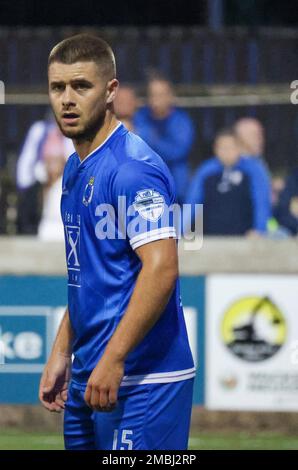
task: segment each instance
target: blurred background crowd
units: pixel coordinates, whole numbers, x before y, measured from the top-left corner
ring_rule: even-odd
[[[178,203],[204,204],[204,234],[209,235],[230,235],[261,236],[266,234],[276,214],[275,224],[280,223],[279,236],[295,234],[298,227],[298,214],[296,208],[297,228],[290,223],[289,217],[295,218],[295,204],[290,200],[296,196],[291,193],[289,202],[285,203],[289,190],[282,177],[271,181],[268,166],[264,157],[265,133],[262,123],[254,117],[245,116],[235,121],[232,126],[220,129],[215,133],[212,145],[212,152],[191,174],[189,157],[195,139],[196,123],[183,108],[176,106],[175,99],[175,91],[172,82],[159,74],[154,74],[148,79],[146,101],[145,105],[141,106],[135,89],[128,85],[121,86],[115,103],[116,115],[128,129],[141,137],[165,160],[175,180]],[[16,164],[16,179],[18,194],[18,233],[37,234],[41,239],[63,240],[59,211],[63,168],[68,156],[74,151],[71,140],[62,136],[49,109],[44,120],[34,122],[29,128]],[[194,225],[196,215],[193,211],[191,221]]]
[[[182,107],[177,105],[174,85],[167,77],[158,72],[152,72],[148,79],[146,89],[146,98],[141,101],[134,86],[126,84],[121,85],[115,104],[116,114],[126,127],[140,136],[165,160],[171,171],[175,181],[178,203],[204,204],[204,235],[273,236],[282,238],[298,234],[298,168],[291,172],[274,175],[270,174],[270,161],[265,155],[266,133],[262,121],[249,113],[240,117],[226,126],[216,128],[211,142],[209,154],[204,155],[204,159],[192,168],[190,157],[197,137],[196,132],[200,124]],[[43,119],[34,121],[27,130],[16,161],[15,172],[15,185],[16,203],[15,220],[17,234],[37,234],[42,240],[63,240],[63,233],[59,211],[63,168],[68,157],[74,150],[71,140],[64,137],[57,126],[49,108]],[[1,197],[1,213],[5,215],[6,199]],[[194,224],[196,213],[192,211],[192,224]],[[1,230],[5,230],[4,223]]]
[[[297,151],[298,140],[296,107],[290,101],[291,90],[290,85],[295,78],[297,31],[290,28],[234,27],[222,28],[219,5],[226,2],[213,1],[202,3],[218,7],[209,13],[209,23],[206,29],[200,26],[115,27],[98,28],[66,27],[27,29],[2,27],[0,33],[3,58],[0,64],[0,77],[6,86],[5,105],[0,107],[0,234],[34,234],[42,239],[59,240],[63,237],[59,212],[62,173],[66,159],[74,151],[72,142],[61,135],[48,106],[46,87],[46,63],[49,50],[58,40],[83,30],[99,33],[110,42],[115,52],[121,85],[115,105],[117,115],[127,128],[142,137],[167,163],[175,179],[178,203],[204,204],[204,235],[284,238],[298,235],[298,174]],[[193,210],[191,224],[195,222],[196,214]]]

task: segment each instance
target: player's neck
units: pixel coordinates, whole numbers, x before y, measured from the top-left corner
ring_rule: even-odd
[[[119,122],[113,113],[112,114],[109,110],[106,114],[103,124],[96,134],[94,138],[91,140],[77,141],[73,141],[75,149],[81,161],[81,162],[94,150],[102,144],[113,131],[117,126]]]

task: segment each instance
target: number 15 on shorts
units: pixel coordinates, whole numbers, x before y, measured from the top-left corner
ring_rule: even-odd
[[[132,450],[133,448],[133,441],[128,437],[132,437],[134,431],[130,430],[121,430],[115,429],[114,431],[113,444],[113,450]]]

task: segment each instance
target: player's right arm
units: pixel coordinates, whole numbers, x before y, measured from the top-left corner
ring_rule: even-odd
[[[68,384],[70,380],[71,372],[72,337],[73,337],[72,329],[70,324],[68,308],[67,308],[59,328],[52,350],[51,354],[46,365],[40,382],[39,393],[39,398],[44,407],[50,411],[60,412],[64,407],[67,396]]]

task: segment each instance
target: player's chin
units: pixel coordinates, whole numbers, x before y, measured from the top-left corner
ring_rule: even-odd
[[[75,139],[81,137],[82,133],[78,128],[68,126],[68,127],[63,126],[62,125],[61,130],[64,136],[68,138]]]

